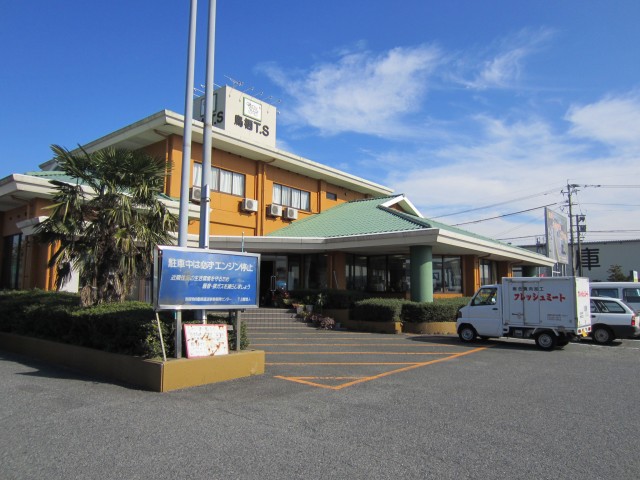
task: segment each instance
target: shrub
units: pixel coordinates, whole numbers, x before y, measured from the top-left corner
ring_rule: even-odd
[[[401,321],[401,312],[404,304],[408,302],[408,300],[387,298],[374,298],[356,302],[354,307],[351,311],[351,316],[353,320],[387,322],[394,322]]]
[[[20,291],[0,292],[0,331],[35,337],[117,353],[153,358],[162,356],[162,351],[155,312],[149,304],[141,302],[106,303],[90,307],[80,307],[79,295],[66,293],[34,291]],[[158,312],[167,356],[175,356],[175,325],[173,312]],[[208,314],[209,323],[231,323],[228,312]],[[241,350],[247,348],[249,344],[246,332],[246,325],[242,324],[240,339]],[[194,322],[193,311],[184,311],[183,316],[183,323]],[[229,331],[229,348],[235,350],[236,332]]]
[[[406,302],[402,308],[401,317],[403,322],[411,323],[434,322],[444,322],[455,321],[458,309],[468,303],[469,297],[455,297],[457,298],[437,299],[432,302]]]

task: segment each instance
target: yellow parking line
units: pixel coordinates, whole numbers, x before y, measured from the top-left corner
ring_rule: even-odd
[[[429,365],[451,360],[456,358],[485,350],[491,347],[480,347],[475,349],[467,351],[449,355],[443,358],[436,359],[426,362],[408,364],[404,367],[393,370],[376,375],[366,377],[362,377],[352,381],[339,385],[333,386],[309,381],[307,379],[312,378],[307,376],[301,377],[274,376],[277,378],[291,381],[311,386],[333,390],[339,390],[362,383],[382,378],[390,375],[404,372]],[[356,365],[356,363],[345,363],[345,365]]]
[[[408,371],[417,368],[442,362],[481,351],[486,349],[489,347],[481,347],[472,350],[456,354],[443,358],[437,359],[427,362],[421,363],[391,371],[382,373],[374,376],[362,378],[362,379],[344,384],[333,388],[339,390],[360,383],[385,377],[394,374]]]
[[[269,355],[454,355],[458,352],[374,352],[365,351],[361,352],[356,351],[342,352],[316,352],[310,351],[308,352],[265,352]]]
[[[321,365],[353,365],[360,366],[383,365],[414,365],[416,362],[266,362],[265,365],[270,366],[279,366],[283,365],[300,366],[312,365],[316,366]]]
[[[289,346],[386,346],[393,346],[412,347],[422,348],[445,347],[451,347],[455,345],[439,344],[423,344],[425,343],[417,344],[391,343],[366,343],[361,343],[252,343],[251,347],[266,347]]]

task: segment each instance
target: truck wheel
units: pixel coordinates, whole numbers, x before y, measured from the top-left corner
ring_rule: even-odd
[[[459,337],[461,341],[465,343],[469,343],[475,341],[477,337],[477,333],[473,327],[469,325],[462,325],[459,330]]]
[[[612,332],[607,327],[603,326],[598,326],[593,329],[591,336],[595,344],[603,345],[610,344],[614,339]]]
[[[535,340],[537,346],[543,350],[547,351],[551,351],[556,347],[557,341],[557,336],[553,332],[547,331],[541,332],[543,333],[538,334]]]

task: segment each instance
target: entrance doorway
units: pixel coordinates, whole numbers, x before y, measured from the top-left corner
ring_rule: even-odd
[[[261,255],[260,278],[260,306],[274,306],[274,299],[278,291],[286,291],[288,287],[287,282],[287,257],[283,255]]]

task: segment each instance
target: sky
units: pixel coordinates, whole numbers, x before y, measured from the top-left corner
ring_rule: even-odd
[[[584,215],[584,241],[640,239],[640,3],[636,0],[399,0],[351,0],[312,2],[296,0],[217,0],[216,5],[214,83],[233,86],[278,107],[277,147],[383,185],[406,195],[425,217],[519,245],[530,245],[544,239],[544,206],[567,216],[570,190],[573,215]],[[0,70],[0,177],[35,170],[51,157],[51,144],[75,148],[164,109],[184,113],[189,12],[189,0],[113,0],[106,2],[32,0],[0,3],[0,42],[3,54]],[[208,1],[198,3],[195,88],[205,83]]]

